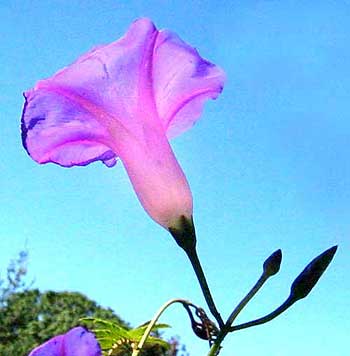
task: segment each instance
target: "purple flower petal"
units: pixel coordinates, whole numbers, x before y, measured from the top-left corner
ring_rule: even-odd
[[[221,69],[200,57],[197,51],[185,43],[177,36],[169,31],[158,31],[149,19],[140,19],[132,24],[125,36],[111,44],[95,48],[50,78],[38,82],[35,87],[25,93],[26,101],[22,117],[22,138],[24,147],[33,159],[40,163],[54,162],[63,166],[85,165],[97,160],[103,161],[107,167],[113,166],[118,156],[123,162],[139,199],[150,216],[160,224],[167,228],[181,216],[191,217],[192,213],[192,197],[186,178],[171,149],[168,139],[190,128],[198,118],[207,99],[215,99],[222,90],[225,75]]]
[[[185,43],[175,34],[166,30],[158,32],[151,21],[142,19],[133,23],[126,35],[119,40],[108,45],[97,47],[81,57],[71,65],[59,71],[51,78],[38,82],[35,88],[25,93],[26,100],[22,117],[22,132],[23,144],[33,159],[40,163],[54,162],[67,167],[75,165],[85,165],[97,160],[105,161],[104,156],[115,158],[118,153],[111,141],[119,137],[111,137],[108,121],[117,121],[130,133],[137,137],[143,138],[143,124],[145,120],[165,129],[168,137],[172,137],[188,129],[198,119],[205,101],[209,98],[216,98],[222,89],[224,78],[222,70],[200,57],[197,51]]]
[[[153,50],[153,45],[157,31],[152,23],[146,19],[134,23],[126,35],[118,41],[94,49],[81,57],[71,65],[59,71],[52,77],[38,82],[34,89],[25,92],[26,101],[22,118],[22,137],[24,145],[31,157],[39,163],[53,162],[68,167],[75,165],[84,165],[97,160],[107,152],[111,150],[117,156],[116,148],[112,141],[120,137],[113,136],[115,128],[110,126],[110,121],[118,125],[118,134],[122,135],[125,130],[134,135],[143,135],[142,120],[139,113],[140,79],[143,75],[143,69],[140,62],[144,56]],[[141,94],[146,98],[146,90]]]
[[[34,349],[28,356],[103,356],[99,345],[94,335],[81,327],[75,327],[63,335],[59,335],[51,339],[40,346]]]
[[[224,73],[220,68],[200,57],[196,50],[185,43],[175,34],[167,30],[164,30],[159,32],[155,46],[153,69],[155,94],[159,116],[164,120],[167,130],[167,136],[171,138],[189,129],[199,117],[202,111],[204,103],[207,99],[215,99],[221,93],[225,77]]]
[[[105,128],[101,126],[92,114],[85,108],[64,96],[59,94],[53,90],[41,88],[41,90],[32,90],[26,93],[26,103],[22,118],[22,139],[25,147],[33,159],[40,163],[44,163],[51,162],[60,164],[61,166],[70,167],[76,165],[86,165],[95,160],[110,160],[116,156],[107,144],[108,138],[108,134]]]

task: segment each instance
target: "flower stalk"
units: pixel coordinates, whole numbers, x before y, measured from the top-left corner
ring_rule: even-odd
[[[280,266],[282,255],[280,250],[275,251],[265,262],[263,268],[263,272],[258,281],[232,312],[224,326],[220,328],[220,331],[207,356],[217,356],[219,353],[221,348],[221,344],[228,333],[267,323],[280,315],[293,305],[297,301],[305,297],[309,294],[329,265],[333,258],[337,249],[337,246],[333,246],[312,260],[299,275],[292,284],[290,295],[280,306],[270,313],[260,318],[248,322],[233,326],[231,325],[241,311],[254,296],[267,280],[270,277],[278,273]]]
[[[219,354],[221,348],[221,344],[228,333],[232,332],[234,330],[230,327],[239,314],[248,303],[256,294],[268,279],[271,276],[267,274],[265,270],[264,271],[256,283],[252,288],[236,307],[230,315],[225,324],[222,326],[217,338],[209,351],[208,356],[215,356]]]
[[[215,318],[218,323],[220,328],[224,326],[223,320],[216,306],[208,285],[206,278],[197,253],[196,248],[192,248],[194,249],[185,250],[185,252],[188,257],[190,261],[199,283],[204,297],[210,311]]]
[[[214,316],[220,327],[223,327],[224,323],[222,318],[216,307],[214,300],[212,296],[200,261],[198,255],[196,247],[196,236],[195,229],[192,216],[190,219],[185,217],[186,216],[181,216],[176,223],[176,226],[169,227],[169,231],[175,240],[178,245],[183,249],[190,261],[196,276],[209,309],[213,316]]]

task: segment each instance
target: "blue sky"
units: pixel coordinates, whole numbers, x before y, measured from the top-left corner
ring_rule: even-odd
[[[4,1],[0,3],[1,52],[0,101],[1,128],[0,163],[0,271],[27,244],[30,254],[29,273],[39,289],[80,291],[104,306],[111,307],[134,326],[150,319],[160,305],[172,297],[183,297],[205,307],[204,301],[189,264],[168,233],[146,215],[136,198],[121,163],[111,170],[98,163],[82,168],[65,169],[51,164],[40,166],[30,159],[21,145],[19,125],[23,101],[22,92],[34,85],[36,81],[49,76],[95,45],[113,41],[122,35],[134,19],[143,16],[151,18],[159,28],[170,28],[199,50],[201,55],[224,68],[228,79],[223,93],[218,100],[207,103],[202,118],[195,127],[173,141],[172,145],[189,181],[194,198],[194,216],[198,238],[198,248],[216,303],[223,316],[227,316],[260,275],[262,262],[274,250],[282,248],[284,256],[280,273],[272,279],[242,314],[238,321],[245,322],[270,312],[287,296],[291,282],[311,259],[332,245],[339,244],[339,249],[330,268],[309,297],[269,324],[232,335],[224,344],[223,356],[239,356],[346,355],[348,351],[350,281],[349,277],[350,219],[350,93],[350,1],[220,1],[63,1]],[[174,326],[167,335],[179,335],[192,356],[205,355],[207,344],[192,335],[184,311],[174,306],[161,320]]]

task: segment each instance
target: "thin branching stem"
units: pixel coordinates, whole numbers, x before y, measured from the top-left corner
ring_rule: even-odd
[[[210,311],[217,321],[221,330],[224,325],[223,319],[217,309],[210,291],[205,275],[203,270],[195,247],[194,248],[184,249],[191,263],[195,273],[198,280],[203,294],[207,304]]]
[[[231,332],[240,330],[254,326],[260,325],[270,321],[278,316],[288,309],[294,302],[295,301],[289,298],[285,301],[285,302],[272,312],[263,317],[256,319],[252,321],[233,326],[230,329]]]
[[[263,273],[257,282],[249,292],[242,300],[233,311],[227,320],[226,324],[226,328],[231,326],[233,322],[242,310],[247,304],[254,296],[264,284],[267,280],[270,277]]]
[[[264,284],[270,276],[264,272],[261,276],[256,283],[247,294],[241,301],[233,311],[230,315],[225,324],[221,329],[219,334],[217,338],[211,348],[209,352],[208,356],[215,356],[219,354],[221,348],[221,344],[224,339],[228,333],[233,331],[231,327],[233,322],[242,310],[255,295]]]

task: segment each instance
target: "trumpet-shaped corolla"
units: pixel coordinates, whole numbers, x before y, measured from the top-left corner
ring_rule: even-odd
[[[30,156],[40,164],[52,162],[65,167],[83,166],[100,159],[107,167],[112,167],[118,158],[123,162],[135,191],[143,207],[153,219],[167,229],[176,227],[183,218],[190,220],[192,216],[192,195],[186,178],[169,144],[169,139],[189,129],[200,116],[204,103],[208,98],[215,99],[223,89],[224,73],[220,68],[200,57],[197,51],[184,42],[175,34],[167,30],[158,31],[149,19],[141,19],[134,22],[124,36],[113,43],[95,48],[49,78],[38,82],[34,88],[24,93],[26,100],[22,116],[22,138],[23,144]]]

